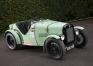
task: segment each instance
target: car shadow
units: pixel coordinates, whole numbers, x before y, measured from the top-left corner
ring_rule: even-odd
[[[43,53],[43,47],[41,46],[24,46],[21,48],[19,49],[22,50],[34,52]]]

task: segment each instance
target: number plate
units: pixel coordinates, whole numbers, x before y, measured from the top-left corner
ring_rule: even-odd
[[[66,46],[66,50],[70,50],[70,49],[74,48],[74,45],[71,46],[67,47]]]

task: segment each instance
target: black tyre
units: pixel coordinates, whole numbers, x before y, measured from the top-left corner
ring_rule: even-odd
[[[6,33],[5,38],[6,38],[7,46],[9,49],[14,50],[19,49],[22,45],[17,44],[16,40],[12,33],[8,32],[10,33]]]
[[[83,31],[79,29],[78,28],[79,34],[80,35],[76,35],[76,40],[75,47],[78,48],[84,48],[85,47],[87,43],[87,39]]]
[[[53,59],[59,60],[57,59],[62,59],[65,53],[65,48],[64,44],[61,40],[52,38],[48,38],[48,40],[46,40],[45,44],[45,48],[47,55]]]

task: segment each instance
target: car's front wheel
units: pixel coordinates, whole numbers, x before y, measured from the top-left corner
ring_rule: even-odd
[[[65,47],[63,42],[59,39],[50,38],[45,42],[46,52],[50,58],[51,57],[53,59],[57,59],[55,60],[63,58],[63,56],[65,52]]]
[[[75,47],[78,48],[84,48],[85,47],[87,43],[87,39],[83,31],[79,29],[78,28],[79,35],[76,35],[76,40]]]

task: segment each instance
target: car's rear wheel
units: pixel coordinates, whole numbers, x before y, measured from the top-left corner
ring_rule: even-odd
[[[46,44],[45,43],[46,51],[47,55],[53,59],[57,59],[55,60],[59,59],[62,59],[64,55],[65,51],[65,47],[63,42],[61,40],[52,38],[50,38],[45,42]]]
[[[18,45],[14,36],[12,33],[8,32],[7,34],[6,32],[5,39],[6,37],[7,46],[9,49],[14,50],[15,50],[22,46],[23,45]]]
[[[78,29],[79,33],[79,35],[76,35],[76,40],[75,47],[78,48],[84,48],[85,47],[87,43],[87,39],[83,31]]]

